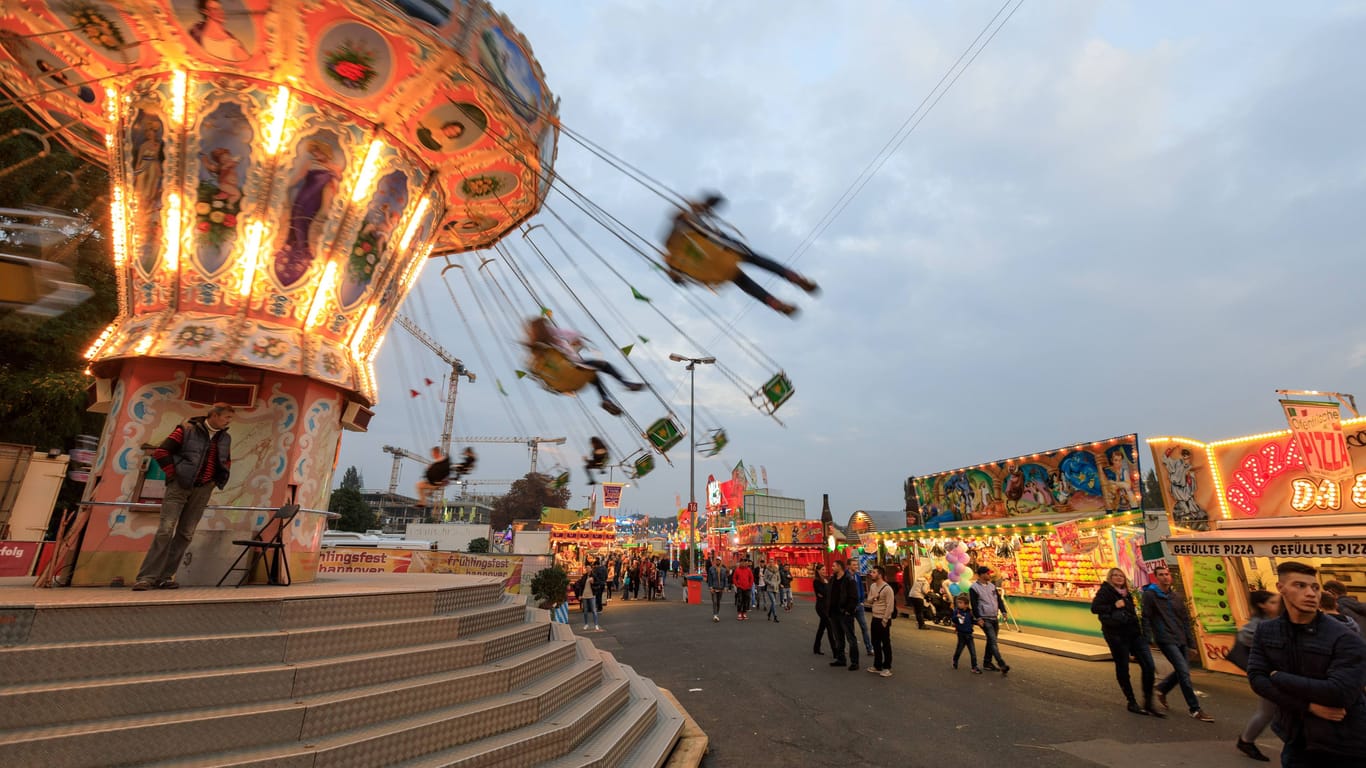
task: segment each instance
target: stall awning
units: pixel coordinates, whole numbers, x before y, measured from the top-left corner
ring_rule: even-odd
[[[1290,558],[1305,557],[1366,558],[1366,525],[1323,527],[1238,528],[1218,530],[1167,537],[1165,541],[1170,554],[1181,556],[1220,557],[1263,557]]]

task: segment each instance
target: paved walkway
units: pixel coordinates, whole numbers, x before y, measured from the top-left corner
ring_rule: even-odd
[[[600,618],[603,631],[584,633],[598,645],[675,694],[712,740],[705,768],[762,768],[768,766],[940,766],[1071,768],[1110,766],[1116,768],[1249,768],[1255,763],[1234,750],[1234,740],[1256,704],[1243,679],[1215,673],[1195,672],[1195,685],[1216,723],[1200,723],[1186,716],[1177,690],[1170,699],[1178,708],[1162,720],[1127,713],[1108,662],[1088,662],[1007,646],[1001,651],[1013,668],[1008,678],[990,672],[979,676],[949,668],[955,638],[947,633],[917,630],[913,621],[899,618],[893,625],[894,675],[890,679],[828,666],[829,656],[812,655],[811,644],[817,623],[810,599],[801,601],[775,625],[755,610],[747,622],[736,622],[731,595],[725,597],[721,622],[712,623],[709,599],[704,606],[684,605],[678,583],[669,581],[666,601],[611,601]],[[1268,731],[1258,743],[1276,761],[1278,740]],[[571,627],[581,634],[581,616],[571,613]],[[1159,660],[1159,676],[1169,669]]]

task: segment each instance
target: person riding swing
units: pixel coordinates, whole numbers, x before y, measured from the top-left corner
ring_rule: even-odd
[[[567,394],[576,390],[584,384],[592,384],[600,396],[602,409],[617,417],[623,413],[621,407],[612,400],[602,380],[602,373],[615,378],[629,391],[639,391],[645,388],[644,383],[627,381],[612,364],[604,360],[582,357],[581,350],[587,345],[584,337],[573,329],[556,328],[546,316],[539,316],[527,322],[527,343],[532,351],[532,373],[550,388]],[[564,358],[571,366],[588,374],[587,380],[566,390],[547,378],[545,369],[547,361],[543,357],[547,352]]]
[[[780,276],[810,294],[819,293],[819,287],[814,281],[772,259],[757,253],[745,243],[723,231],[716,210],[726,202],[721,194],[711,193],[697,201],[691,201],[674,216],[673,225],[665,245],[665,261],[669,276],[675,283],[681,284],[688,278],[709,286],[731,281],[743,291],[781,314],[791,316],[797,312],[797,307],[776,298],[740,269],[741,264],[747,263]]]
[[[600,473],[604,470],[609,458],[609,453],[606,444],[600,437],[592,436],[590,440],[590,454],[585,460],[585,469],[588,476],[588,485],[596,485],[595,472]]]

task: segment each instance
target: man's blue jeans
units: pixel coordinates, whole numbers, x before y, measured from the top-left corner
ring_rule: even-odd
[[[999,620],[993,618],[982,620],[981,628],[986,639],[983,652],[983,667],[997,666],[999,668],[1004,669],[1008,667],[1001,655],[998,642]]]
[[[870,654],[872,653],[872,643],[864,607],[860,604],[857,608],[854,615],[857,623],[859,625],[864,644],[865,651]]]
[[[1156,685],[1156,690],[1164,696],[1179,684],[1183,695],[1190,711],[1195,712],[1201,708],[1192,685],[1187,654],[1188,649],[1185,644],[1171,643],[1159,643],[1159,649],[1175,670]]]

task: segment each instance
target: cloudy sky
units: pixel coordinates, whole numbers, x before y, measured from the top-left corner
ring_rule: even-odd
[[[542,213],[534,240],[604,329],[593,324],[519,236],[511,238],[511,256],[557,308],[556,316],[608,350],[642,336],[630,358],[659,395],[621,393],[622,402],[642,426],[671,409],[687,424],[686,374],[667,354],[715,354],[745,386],[756,388],[779,365],[794,381],[797,395],[778,412],[785,428],[752,408],[740,387],[714,368],[697,371],[698,433],[724,426],[732,442],[718,458],[698,458],[697,475],[726,475],[737,460],[766,468],[771,488],[805,500],[811,517],[827,492],[838,520],[856,509],[899,510],[905,477],[1131,432],[1213,439],[1284,427],[1275,400],[1277,387],[1365,392],[1366,317],[1348,288],[1362,265],[1366,105],[1366,4],[1026,2],[958,82],[809,249],[801,247],[997,10],[998,2],[913,3],[867,0],[836,16],[817,2],[503,2],[497,3],[528,37],[560,102],[563,123],[682,194],[719,189],[732,201],[725,213],[757,249],[809,273],[825,290],[814,300],[782,282],[772,287],[805,310],[792,320],[757,305],[734,288],[678,290],[557,193],[548,202],[567,226]],[[585,397],[586,409],[517,378],[511,320],[536,308],[498,253],[473,291],[460,270],[427,269],[405,310],[480,376],[460,390],[456,434],[568,436],[570,444],[541,460],[574,468],[576,506],[587,491],[579,465],[588,435],[602,429],[622,454],[644,444]],[[339,465],[361,467],[368,488],[386,485],[391,464],[384,443],[425,451],[440,435],[439,382],[446,366],[396,328],[381,357],[381,400],[370,434],[345,436]],[[564,137],[556,168],[565,180],[637,232],[657,239],[670,212],[664,199]],[[662,516],[689,493],[686,442],[664,466],[626,491],[625,508]],[[528,469],[525,447],[479,445],[483,479],[515,478]],[[639,288],[692,342],[629,292]],[[626,280],[615,277],[574,235],[582,235]],[[401,486],[409,492],[419,466],[407,463]]]

